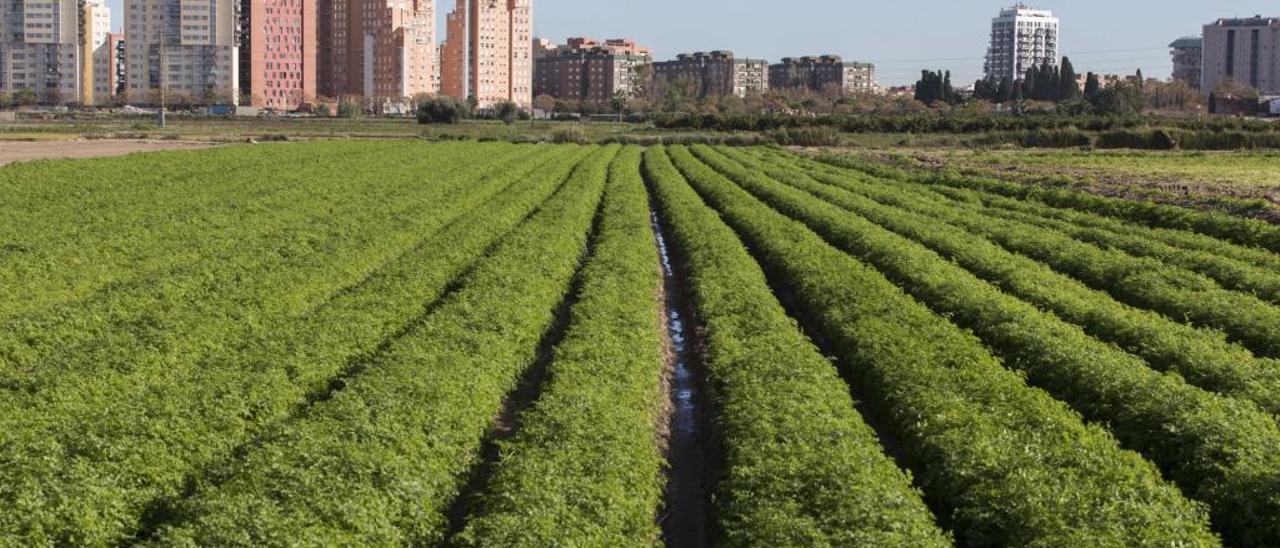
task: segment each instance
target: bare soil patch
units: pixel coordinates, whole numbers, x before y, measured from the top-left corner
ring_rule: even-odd
[[[207,143],[176,141],[128,141],[106,140],[82,140],[84,141],[0,142],[0,166],[13,162],[46,159],[68,159],[121,156],[139,152],[149,152],[166,150],[206,148],[213,145]]]

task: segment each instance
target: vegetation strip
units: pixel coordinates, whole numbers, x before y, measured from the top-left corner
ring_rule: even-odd
[[[208,545],[311,544],[430,544],[444,541],[447,508],[465,479],[464,474],[478,458],[483,436],[524,369],[535,359],[538,341],[550,326],[580,262],[605,181],[606,167],[617,149],[605,147],[578,166],[569,182],[520,228],[511,234],[424,323],[394,342],[365,373],[351,380],[343,391],[281,427],[234,465],[227,479],[183,504],[177,524],[161,529],[161,542]]]
[[[1274,416],[1280,416],[1280,360],[1257,358],[1246,349],[1227,342],[1220,332],[1189,327],[1153,312],[1121,304],[1103,292],[1096,291],[1033,260],[1011,253],[987,240],[932,217],[886,206],[853,190],[875,188],[872,182],[851,182],[817,173],[809,174],[783,162],[757,161],[747,154],[727,149],[716,150],[795,188],[857,214],[893,232],[920,243],[1016,297],[1021,298],[1083,328],[1090,336],[1114,343],[1139,356],[1158,371],[1174,370],[1196,386],[1256,403]],[[904,202],[913,199],[899,186],[885,186],[877,190]]]
[[[789,188],[727,159],[704,147],[696,147],[699,157],[765,202],[805,224],[832,243],[876,267],[925,304],[981,337],[1006,363],[1027,373],[1030,382],[1072,405],[1090,419],[1107,422],[1118,438],[1156,463],[1191,496],[1210,504],[1214,523],[1229,543],[1250,544],[1280,536],[1280,429],[1272,418],[1250,404],[1218,397],[1186,384],[1181,378],[1155,373],[1141,360],[1089,337],[1080,329],[1006,294],[923,246],[799,190]]]
[[[611,165],[594,250],[582,274],[583,286],[574,306],[565,339],[557,346],[539,400],[521,419],[521,429],[511,441],[501,444],[502,456],[478,514],[472,516],[456,544],[482,546],[544,546],[555,544],[626,546],[656,545],[660,536],[655,519],[662,492],[660,480],[663,463],[655,430],[663,396],[658,382],[662,365],[658,292],[661,278],[649,222],[645,189],[639,176],[640,148],[624,149]]]
[[[1100,196],[1082,192],[1005,182],[993,179],[961,175],[953,173],[915,173],[885,166],[879,166],[845,156],[823,155],[817,160],[834,165],[867,171],[889,178],[987,191],[1023,200],[1033,199],[1053,206],[1074,209],[1145,224],[1154,227],[1193,231],[1243,245],[1261,248],[1280,254],[1280,227],[1262,221],[1237,217],[1221,213],[1204,212],[1175,206]]]
[[[891,426],[928,499],[960,543],[978,545],[1172,544],[1217,545],[1202,507],[1185,499],[1152,465],[1134,453],[1122,450],[1111,436],[1098,427],[1085,425],[1079,416],[1041,391],[1026,387],[1021,376],[1005,369],[978,340],[911,299],[879,273],[827,244],[802,224],[770,209],[679,147],[670,149],[677,165],[696,189],[745,240],[781,292],[794,302],[856,380],[867,390],[878,416]]]
[[[0,512],[0,532],[22,539],[87,539],[91,542],[112,542],[149,523],[141,508],[163,508],[184,495],[183,485],[194,473],[230,457],[233,450],[297,409],[312,394],[323,393],[336,377],[359,367],[410,327],[474,260],[558,188],[584,151],[568,147],[554,149],[543,162],[531,162],[486,184],[510,190],[490,200],[483,215],[465,216],[430,238],[351,292],[338,295],[332,303],[300,321],[264,326],[253,343],[193,364],[185,364],[181,375],[169,369],[148,375],[146,391],[96,381],[85,385],[83,393],[55,409],[50,405],[18,409],[1,417],[7,425],[0,433],[0,500],[8,501]],[[61,413],[74,413],[74,421]],[[85,515],[101,518],[84,521]]]
[[[79,162],[40,163],[38,169],[20,170],[22,184],[0,190],[5,197],[0,232],[0,264],[0,321],[35,316],[57,306],[65,307],[114,292],[142,280],[164,279],[164,273],[217,259],[253,238],[278,237],[280,222],[295,219],[310,204],[321,205],[310,196],[314,188],[301,182],[333,170],[335,165],[372,164],[378,148],[365,143],[328,143],[323,146],[270,147],[251,153],[241,148],[239,158],[224,154],[210,158],[201,151],[165,156],[165,161],[152,160],[150,154],[137,156],[137,165],[108,162],[87,173],[62,168]],[[235,229],[237,238],[210,239],[207,234]],[[303,165],[285,174],[279,166]],[[68,209],[66,195],[78,197]],[[212,167],[192,165],[202,159]],[[228,195],[240,196],[242,200],[227,200]]]
[[[905,475],[884,453],[875,435],[855,411],[847,388],[832,366],[802,334],[770,292],[762,273],[732,232],[691,190],[660,147],[646,150],[644,168],[661,216],[673,237],[672,243],[688,264],[695,308],[705,327],[707,380],[712,384],[718,436],[724,448],[724,471],[714,489],[722,542],[729,545],[889,545],[940,546],[949,544]]]

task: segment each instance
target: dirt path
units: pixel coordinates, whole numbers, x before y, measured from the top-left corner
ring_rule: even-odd
[[[173,141],[136,141],[91,140],[85,141],[15,142],[0,141],[0,166],[13,162],[43,159],[60,159],[120,156],[138,152],[146,152],[166,150],[204,148],[212,145],[204,143]]]

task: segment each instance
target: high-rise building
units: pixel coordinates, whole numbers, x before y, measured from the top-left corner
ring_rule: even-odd
[[[1170,46],[1173,65],[1172,78],[1186,83],[1191,87],[1197,90],[1200,86],[1202,69],[1203,39],[1199,37],[1185,37],[1172,42]]]
[[[237,0],[124,0],[124,28],[127,36],[126,51],[127,97],[129,101],[156,104],[178,98],[204,103],[235,102],[239,100],[239,70],[238,29],[242,22],[241,3]]]
[[[985,62],[985,75],[988,80],[998,82],[1007,78],[1015,81],[1023,77],[1030,68],[1048,63],[1055,66],[1059,63],[1059,46],[1060,23],[1051,11],[1035,9],[1025,4],[1019,4],[1001,11],[999,16],[993,19],[990,43]]]
[[[441,87],[443,93],[461,100],[474,99],[480,109],[488,108],[498,103],[509,101],[526,108],[532,105],[534,41],[532,34],[532,0],[458,0],[455,9],[447,15],[447,36],[444,47]]]
[[[435,35],[435,0],[324,0],[329,3],[319,10],[328,14],[327,27],[321,32],[327,55],[320,63],[327,64],[322,92],[329,96],[350,95],[361,96],[370,104],[435,93],[434,81],[438,56]]]
[[[1253,88],[1265,95],[1280,94],[1280,18],[1255,17],[1242,19],[1221,19],[1205,26],[1203,36],[1203,60],[1201,89],[1206,93],[1216,91],[1226,80]]]
[[[317,0],[240,0],[241,25],[238,31],[239,75],[238,85],[242,103],[257,107],[282,110],[292,110],[316,98],[318,56],[317,43],[318,21]]]
[[[85,0],[80,7],[80,25],[78,61],[80,66],[78,102],[83,105],[105,104],[111,100],[109,74],[107,65],[110,60],[107,50],[107,42],[110,31],[110,9],[100,0]]]
[[[553,47],[546,43],[535,44],[535,53],[534,84],[534,96],[546,95],[559,100],[606,106],[616,97],[633,97],[641,84],[638,67],[652,63],[651,49],[637,45],[634,41],[622,39],[608,40],[602,43],[588,38],[571,38],[563,48]]]
[[[99,99],[99,104],[107,103],[117,99],[126,93],[126,51],[124,33],[108,33],[106,44],[99,50],[101,54],[100,61],[95,61],[95,69],[99,75],[99,82],[105,82],[105,89],[97,93],[109,99]]]
[[[699,98],[734,95],[741,97],[761,94],[769,89],[769,66],[767,61],[755,59],[738,59],[730,51],[714,51],[707,53],[679,54],[675,60],[654,63],[655,85],[661,87],[676,85],[688,85]]]
[[[836,89],[845,94],[874,92],[876,88],[874,70],[874,65],[867,63],[843,61],[840,56],[827,55],[818,57],[783,58],[780,64],[771,65],[769,71],[769,88],[774,89],[805,89],[813,91]]]
[[[79,101],[83,99],[82,84],[85,78],[85,68],[81,62],[86,42],[92,41],[92,7],[89,17],[84,17],[82,11],[86,4],[78,0],[0,0],[0,68],[0,93],[17,94],[27,90],[39,101],[52,104]]]

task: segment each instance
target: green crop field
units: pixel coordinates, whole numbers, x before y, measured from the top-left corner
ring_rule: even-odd
[[[17,162],[0,168],[0,546],[1052,546],[1280,546],[1280,226],[1246,217],[980,173],[924,169],[844,154],[800,155],[775,147],[564,145],[464,141],[314,141],[147,153],[89,160]],[[1243,180],[1249,169],[1217,171],[1221,158],[1108,155],[1071,164],[1194,172]],[[1059,165],[1054,158],[983,156],[970,161],[1023,161],[1028,170]]]

